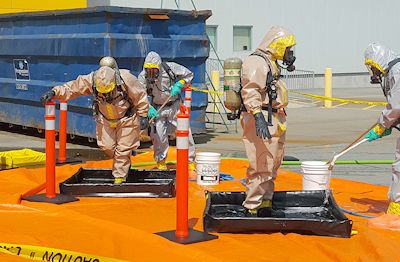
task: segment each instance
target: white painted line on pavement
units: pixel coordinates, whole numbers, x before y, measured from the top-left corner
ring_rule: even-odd
[[[366,107],[361,110],[367,110],[372,108],[376,106],[377,105],[373,105]]]
[[[330,107],[333,108],[334,108],[348,104],[348,102],[343,102],[345,103],[341,103],[337,105]]]

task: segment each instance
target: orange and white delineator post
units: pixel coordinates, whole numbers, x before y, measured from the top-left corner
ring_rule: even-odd
[[[46,156],[46,198],[52,198],[56,197],[55,188],[55,172],[56,162],[55,139],[55,119],[56,121],[55,109],[56,103],[52,101],[48,101],[45,106],[45,136],[46,144],[45,148]]]
[[[180,112],[177,116],[176,143],[177,152],[176,183],[176,229],[175,234],[177,238],[187,238],[189,233],[188,232],[188,165],[189,131],[189,123],[190,115],[188,110],[185,106],[181,106]]]
[[[56,113],[56,103],[52,101],[48,101],[45,105],[45,136],[46,170],[46,180],[45,187],[46,191],[44,194],[24,195],[21,199],[34,202],[42,202],[58,204],[66,203],[71,202],[79,200],[71,195],[56,194],[56,140],[55,136],[56,116],[55,111]]]
[[[189,114],[191,109],[192,95],[192,89],[190,88],[190,84],[188,84],[184,89],[185,93],[184,102],[185,107],[189,110]]]
[[[65,162],[67,160],[66,155],[66,150],[67,130],[67,112],[68,108],[67,101],[63,100],[60,100],[60,110],[59,131],[59,147],[58,162],[61,163]]]
[[[184,244],[188,244],[217,239],[218,237],[210,234],[192,229],[189,229],[188,224],[188,194],[189,190],[188,185],[188,175],[189,173],[188,168],[189,146],[189,136],[190,114],[188,108],[181,104],[180,108],[180,112],[177,116],[176,143],[177,152],[176,171],[176,230],[172,230],[156,233],[156,234],[176,243]]]
[[[82,162],[80,159],[72,158],[67,159],[66,151],[67,135],[67,123],[68,105],[67,101],[63,100],[60,100],[60,110],[59,131],[59,145],[58,160],[56,164],[65,164]]]

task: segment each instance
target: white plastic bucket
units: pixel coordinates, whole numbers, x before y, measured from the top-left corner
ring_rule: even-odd
[[[329,165],[326,164],[326,162],[318,161],[305,161],[301,163],[302,174],[303,172],[302,186],[303,190],[326,190],[328,186],[331,173],[329,169]]]
[[[220,164],[220,160],[221,154],[217,153],[209,152],[200,152],[196,154],[195,160],[196,164],[197,180],[197,184],[202,185],[215,185],[219,184]]]

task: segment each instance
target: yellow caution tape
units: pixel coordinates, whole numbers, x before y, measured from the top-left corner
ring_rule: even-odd
[[[211,90],[205,89],[203,89],[196,87],[191,86],[191,89],[194,91],[202,92],[207,93],[221,95],[223,95],[223,92]]]
[[[318,95],[306,93],[301,92],[293,90],[287,90],[290,92],[317,99],[334,101],[344,103],[362,104],[371,105],[383,105],[383,106],[387,105],[387,102],[379,102],[369,101],[353,100],[349,99],[335,98]],[[201,92],[219,95],[223,95],[223,92],[211,90],[203,89],[191,86],[191,90]]]
[[[126,260],[122,260],[104,257],[82,253],[75,252],[67,250],[57,249],[45,247],[28,245],[24,245],[5,243],[0,243],[0,252],[25,258],[33,260],[46,261],[59,261],[92,262],[121,262]]]
[[[387,105],[387,102],[378,102],[366,101],[354,100],[338,98],[334,98],[318,95],[311,94],[305,93],[300,92],[292,90],[289,90],[289,92],[290,92],[313,98],[324,100],[337,101],[337,102],[348,103],[358,104],[375,105]]]

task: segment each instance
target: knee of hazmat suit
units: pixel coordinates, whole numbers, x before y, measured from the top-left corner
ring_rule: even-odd
[[[241,79],[242,83],[241,96],[247,113],[244,113],[242,123],[244,132],[243,138],[249,160],[248,178],[253,178],[246,181],[253,181],[247,184],[247,195],[243,205],[248,209],[256,209],[260,207],[263,200],[269,200],[272,195],[274,186],[273,185],[274,181],[270,179],[276,173],[276,169],[280,166],[283,155],[283,144],[285,140],[286,122],[286,118],[283,109],[288,103],[287,91],[284,83],[280,78],[280,73],[278,60],[281,60],[288,70],[294,70],[294,48],[296,41],[295,35],[285,28],[277,26],[273,26],[267,33],[255,52],[244,60],[242,67],[242,74]],[[257,121],[246,121],[254,115],[261,114],[266,115],[268,112],[268,117],[258,117],[254,119]],[[260,160],[267,155],[267,159],[261,165]],[[264,134],[262,138],[256,134]],[[266,137],[270,139],[262,139]]]

